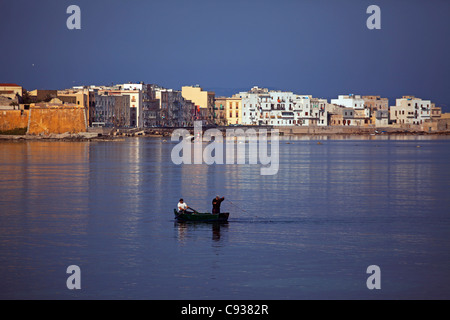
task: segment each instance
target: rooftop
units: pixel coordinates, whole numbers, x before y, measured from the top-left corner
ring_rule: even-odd
[[[18,85],[17,84],[9,83],[0,83],[0,86],[11,87],[22,87]]]

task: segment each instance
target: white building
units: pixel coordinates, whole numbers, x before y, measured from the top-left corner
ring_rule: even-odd
[[[271,91],[261,88],[255,87],[248,92],[242,92],[239,94],[242,100],[242,125],[272,125],[276,126],[309,125],[318,125],[321,114],[321,110],[324,110],[327,103],[327,99],[319,99],[304,95],[298,95],[291,92],[275,91]],[[323,125],[326,125],[327,121],[323,121]]]
[[[434,107],[434,103],[429,100],[423,100],[419,98],[412,96],[404,96],[400,99],[396,99],[396,105],[390,107],[390,118],[393,123],[400,124],[419,125],[423,124],[425,120],[429,120],[431,117],[431,111]]]
[[[355,95],[351,94],[348,95],[340,95],[339,94],[338,99],[331,99],[330,103],[333,104],[344,107],[348,108],[359,109],[364,109],[365,100],[359,95]]]

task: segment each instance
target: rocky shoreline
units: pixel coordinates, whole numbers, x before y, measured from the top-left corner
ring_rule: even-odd
[[[0,135],[0,141],[123,141],[127,137],[169,137],[174,129],[170,128],[162,128],[164,129],[152,130],[123,130],[112,130],[108,132],[90,132],[70,133],[39,135]],[[328,133],[324,132],[310,133],[296,133],[280,132],[280,136],[364,136],[450,136],[450,131],[440,132],[407,131],[399,130],[393,130],[391,131],[387,131],[372,133],[366,131],[346,133],[342,132],[338,133]]]
[[[96,133],[83,132],[83,133],[72,134],[68,133],[59,134],[41,135],[0,135],[0,140],[25,141],[103,141],[118,140],[116,137],[107,135],[100,135]]]

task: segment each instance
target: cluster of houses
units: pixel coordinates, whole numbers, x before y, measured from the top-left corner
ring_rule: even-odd
[[[202,121],[204,125],[218,125],[222,126],[233,125],[308,126],[394,127],[423,129],[427,126],[428,131],[447,130],[449,121],[438,122],[442,119],[449,119],[448,114],[442,114],[442,110],[429,100],[424,100],[411,96],[404,96],[396,100],[396,104],[390,107],[388,99],[378,96],[342,95],[330,100],[283,91],[270,90],[266,88],[254,87],[246,92],[240,92],[228,97],[216,97],[214,92],[205,90],[198,86],[184,86],[179,90],[169,89],[153,84],[146,84],[141,82],[102,86],[83,86],[62,90],[39,90],[27,91],[17,84],[0,84],[0,109],[26,109],[37,103],[49,103],[56,105],[72,104],[85,107],[86,121],[90,127],[94,126],[142,128],[157,127],[183,127],[192,126],[195,121]]]
[[[389,107],[389,99],[378,96],[341,95],[336,99],[329,100],[305,95],[299,95],[291,92],[271,91],[265,88],[254,87],[250,91],[237,94],[230,98],[216,98],[216,109],[220,110],[217,121],[223,124],[261,125],[284,126],[335,126],[384,127],[393,126],[409,128],[413,126],[420,126],[442,117],[441,109],[429,100],[424,100],[411,96],[405,96],[396,100],[396,105]]]

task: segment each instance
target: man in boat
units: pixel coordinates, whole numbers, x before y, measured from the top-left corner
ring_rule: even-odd
[[[224,197],[220,198],[221,197],[217,196],[212,200],[212,206],[213,206],[212,210],[212,214],[219,214],[220,212],[220,206],[222,201],[224,201]]]
[[[182,198],[179,201],[178,206],[177,204],[177,209],[178,213],[182,214],[185,213],[188,208],[189,208]]]

